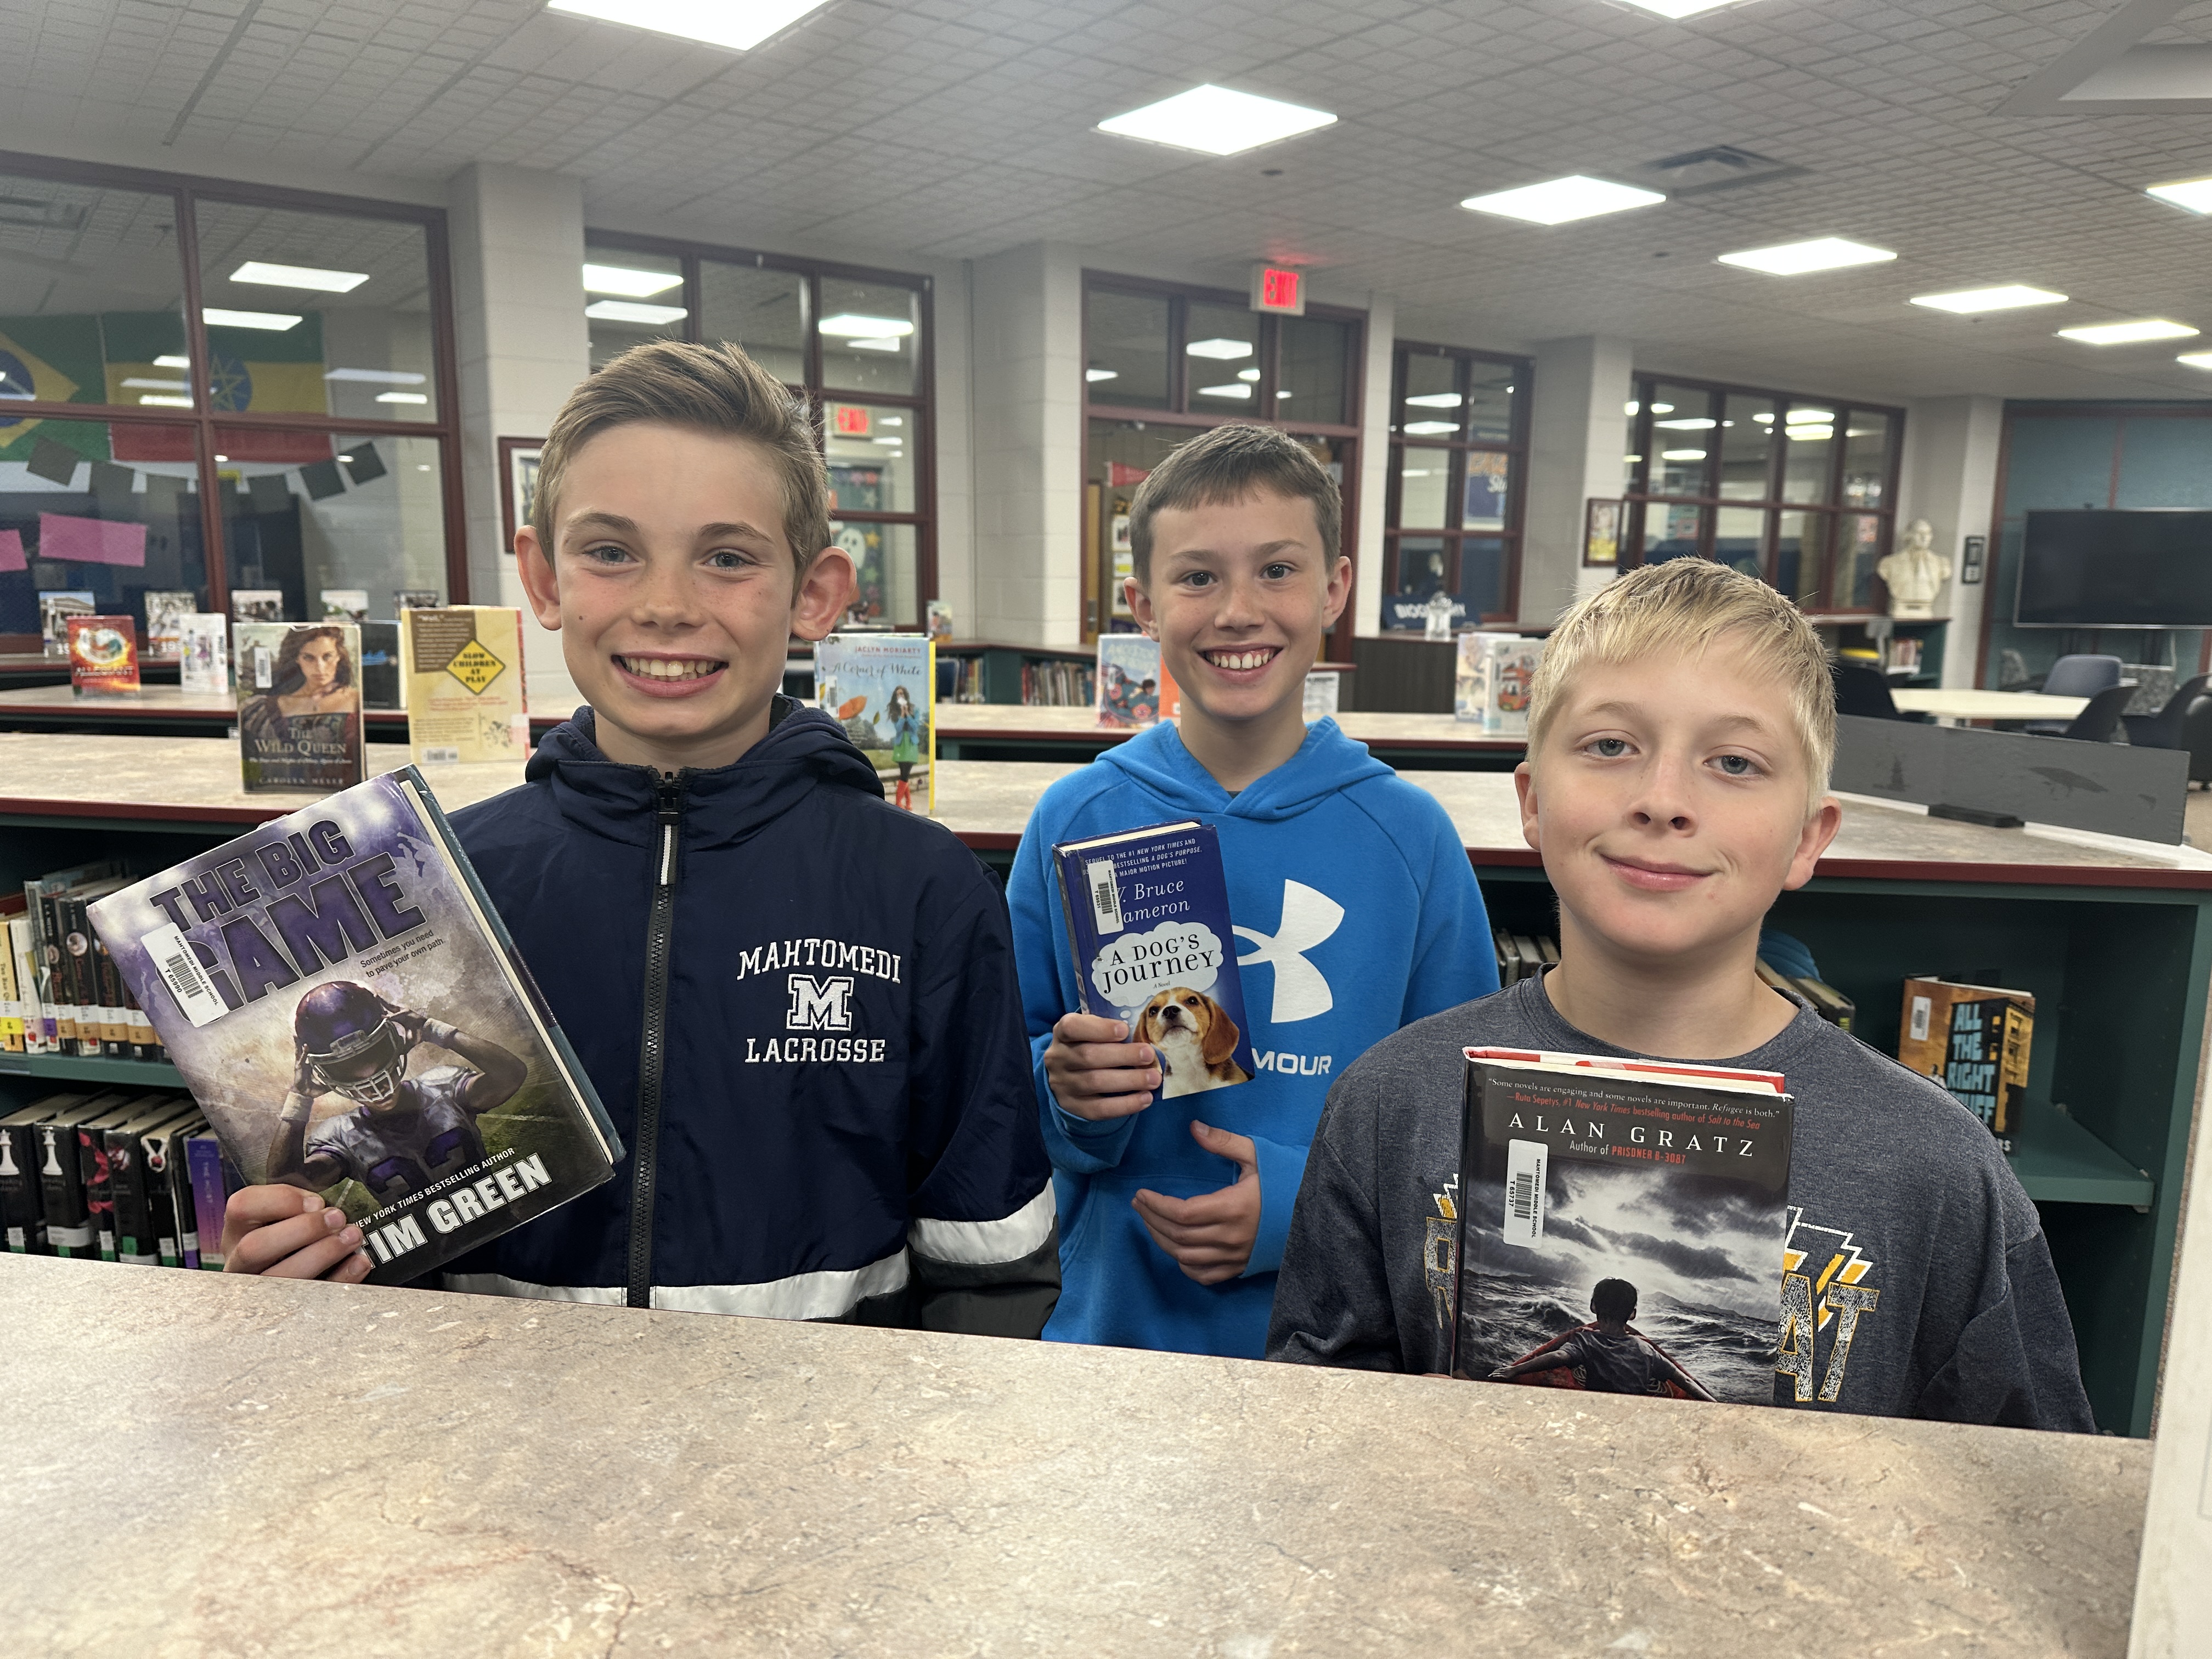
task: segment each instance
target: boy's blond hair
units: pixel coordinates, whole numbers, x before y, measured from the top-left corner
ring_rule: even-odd
[[[1664,651],[1698,658],[1725,636],[1746,647],[1750,668],[1778,678],[1810,770],[1808,811],[1826,793],[1837,738],[1834,693],[1827,651],[1804,617],[1786,597],[1758,579],[1703,558],[1682,557],[1636,569],[1574,603],[1563,613],[1547,643],[1529,692],[1529,752],[1535,757],[1565,686],[1587,665],[1626,664]]]
[[[708,344],[663,340],[640,344],[620,354],[576,386],[556,417],[543,447],[530,521],[549,560],[553,555],[557,501],[568,465],[587,440],[614,426],[647,422],[660,422],[749,440],[764,451],[777,477],[782,500],[783,527],[794,563],[794,591],[830,538],[827,471],[805,404],[732,343]]]

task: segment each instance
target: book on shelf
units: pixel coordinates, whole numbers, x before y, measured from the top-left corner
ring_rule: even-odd
[[[319,591],[320,617],[326,621],[362,623],[368,619],[369,601],[367,590],[325,588]]]
[[[144,650],[149,656],[179,656],[183,619],[199,611],[197,592],[176,590],[149,590],[142,596],[145,617]]]
[[[90,590],[40,590],[38,594],[43,651],[46,656],[65,658],[68,653],[68,624],[70,617],[93,615],[97,608],[96,595]]]
[[[87,1103],[90,1097],[82,1092],[65,1092],[54,1095],[0,1117],[0,1246],[14,1254],[46,1254],[49,1249],[41,1184],[44,1155],[38,1127]]]
[[[360,670],[363,708],[374,710],[397,710],[404,708],[404,678],[400,671],[400,623],[395,621],[365,620],[358,623],[361,636]]]
[[[111,1116],[128,1107],[137,1097],[129,1091],[107,1091],[47,1115],[33,1127],[40,1204],[49,1253],[69,1259],[98,1259],[97,1228],[85,1187],[78,1137],[79,1129],[94,1125],[104,1128]]]
[[[27,907],[21,893],[0,894],[0,1054],[22,1054],[27,1052],[27,1012],[19,988],[25,977],[19,972],[11,932],[13,921],[21,916]]]
[[[252,622],[276,623],[284,621],[283,592],[277,589],[253,588],[233,588],[230,592],[232,621],[241,623]]]
[[[97,614],[69,617],[66,627],[72,692],[80,697],[137,693],[141,687],[135,622],[130,616]]]
[[[1128,1023],[1132,1042],[1151,1044],[1158,1052],[1164,1098],[1248,1083],[1259,1069],[1249,1038],[1218,834],[1212,825],[1191,821],[1154,825],[1054,845],[1054,857],[1083,1012]]]
[[[441,605],[441,596],[438,590],[403,588],[393,591],[394,617],[403,617],[409,609],[437,609]]]
[[[1333,717],[1340,712],[1342,674],[1340,671],[1316,669],[1309,672],[1304,683],[1304,719],[1310,723],[1322,718]]]
[[[224,1212],[229,1195],[245,1183],[234,1162],[224,1153],[218,1136],[203,1116],[200,1126],[187,1131],[185,1139],[185,1174],[193,1223],[198,1243],[199,1267],[221,1271],[225,1261],[222,1247]]]
[[[930,600],[926,603],[926,631],[929,638],[940,643],[949,642],[952,639],[954,622],[952,609],[949,602],[942,600]]]
[[[1098,635],[1091,678],[1094,702],[1100,726],[1121,729],[1142,729],[1177,715],[1180,699],[1164,661],[1159,641],[1146,635],[1108,633]]]
[[[1779,1073],[1492,1048],[1466,1048],[1460,1189],[1454,1200],[1455,1308],[1449,1371],[1455,1377],[1750,1404],[1772,1401],[1779,1327],[1784,1368],[1792,1352],[1811,1354],[1810,1304],[1793,1316],[1784,1304],[1784,1273],[1793,1104]],[[1694,1231],[1698,1249],[1679,1249],[1680,1235]]]
[[[375,1283],[408,1280],[610,1178],[622,1147],[586,1077],[541,998],[419,771],[410,766],[370,780],[96,901],[90,916],[244,1182],[284,1182],[317,1191],[362,1226]]]
[[[225,693],[231,688],[228,618],[219,613],[195,612],[180,617],[178,651],[180,687],[185,693]]]
[[[1904,983],[1898,1058],[1909,1069],[1936,1080],[1978,1116],[2008,1152],[2019,1132],[2032,1052],[2035,998],[2021,990],[1961,982],[1938,976],[1908,977]]]
[[[410,757],[417,766],[525,760],[531,752],[520,611],[514,607],[460,605],[406,608],[400,617],[401,702],[408,711]]]
[[[1093,704],[1096,677],[1092,663],[1056,659],[1028,658],[1023,660],[1021,670],[1021,701],[1024,705],[1040,707],[1085,707]]]
[[[1486,734],[1526,736],[1530,687],[1543,652],[1544,641],[1509,635],[1469,631],[1457,635],[1454,711],[1455,719],[1477,724]]]
[[[85,1194],[85,1206],[94,1231],[94,1246],[100,1261],[119,1261],[116,1226],[117,1202],[124,1174],[135,1161],[137,1136],[186,1111],[190,1103],[165,1091],[138,1095],[123,1107],[77,1129],[78,1177]]]
[[[240,742],[244,788],[249,792],[341,790],[362,781],[365,771],[359,662],[359,629],[352,623],[241,622],[236,628]]]
[[[22,938],[29,948],[31,987],[23,995],[33,1006],[27,1015],[27,1052],[42,1054],[76,1054],[76,1011],[70,995],[58,900],[71,889],[120,874],[120,866],[110,859],[55,872],[25,882],[21,891],[26,902]],[[35,1016],[35,1030],[27,1022]],[[16,936],[11,921],[11,940]]]
[[[934,807],[935,642],[924,635],[832,634],[816,644],[814,665],[815,702],[842,724],[848,738],[868,757],[895,805],[927,815]]]

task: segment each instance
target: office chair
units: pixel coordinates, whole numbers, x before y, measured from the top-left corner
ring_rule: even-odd
[[[2123,723],[2131,746],[2178,749],[2185,746],[2182,733],[2184,720],[2190,706],[2212,681],[2212,675],[2198,675],[2182,683],[2156,714],[2146,715],[2123,715]]]
[[[2120,726],[2123,709],[2133,696],[2135,686],[2131,681],[2102,690],[2091,697],[2085,709],[2052,734],[2075,740],[2099,743],[2109,742]]]
[[[1885,676],[1877,670],[1853,663],[1838,662],[1832,665],[1838,714],[1892,720],[1917,721],[1923,717],[1897,709]]]
[[[2060,657],[2045,677],[2040,690],[2044,695],[2089,698],[2120,683],[2122,665],[2118,657],[2097,654],[2077,654]],[[2069,721],[2037,720],[2026,723],[2023,729],[2033,735],[2068,736]]]

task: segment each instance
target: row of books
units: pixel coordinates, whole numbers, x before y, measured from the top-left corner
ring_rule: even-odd
[[[1824,1019],[1846,1031],[1851,1030],[1856,1011],[1853,1000],[1815,976],[1788,976],[1762,957],[1757,963],[1759,976],[1771,988],[1803,999]],[[1553,937],[1514,934],[1502,930],[1492,933],[1501,988],[1538,975],[1561,959],[1558,945]]]
[[[0,1118],[0,1224],[8,1252],[219,1270],[223,1206],[240,1182],[200,1109],[189,1094],[120,1091],[98,1094],[62,1093]]]
[[[1092,665],[1075,661],[1029,659],[1024,662],[1021,684],[1022,701],[1025,705],[1051,707],[1084,707],[1094,703],[1095,676]]]
[[[149,589],[143,593],[145,647],[149,656],[181,656],[185,620],[216,614],[202,611],[198,591]],[[92,590],[41,590],[39,594],[42,639],[46,654],[59,656],[68,651],[67,625],[70,617],[93,615],[99,610],[97,597]],[[231,590],[229,620],[239,622],[287,622],[282,590],[240,588]],[[367,590],[324,588],[318,592],[322,620],[369,622],[370,599]],[[441,597],[435,589],[392,590],[393,619],[411,609],[437,609]]]
[[[56,872],[26,883],[21,892],[0,896],[0,934],[7,948],[0,956],[0,1053],[153,1060],[165,1057],[158,1035],[87,917],[89,903],[128,884],[130,879],[118,862],[103,861]]]

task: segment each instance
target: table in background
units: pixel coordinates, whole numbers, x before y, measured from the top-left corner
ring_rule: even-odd
[[[942,761],[1077,763],[1087,761],[1133,736],[1135,732],[1100,727],[1091,708],[942,702],[936,710],[937,753]],[[1526,755],[1526,738],[1484,735],[1474,724],[1457,720],[1450,715],[1347,712],[1334,716],[1340,729],[1394,768],[1440,770],[1510,771]]]
[[[2150,1449],[2114,1439],[1641,1399],[1038,1343],[0,1256],[0,1387],[11,1431],[0,1438],[0,1628],[21,1653],[294,1652],[331,1645],[447,1656],[647,1652],[1182,1656],[1694,1653],[1706,1659],[1955,1650],[1962,1644],[2015,1659],[2122,1659]]]
[[[1991,721],[2071,720],[2087,707],[2089,699],[2032,693],[1997,691],[1967,688],[1893,689],[1890,696],[1901,713],[1931,714],[1942,724]]]

